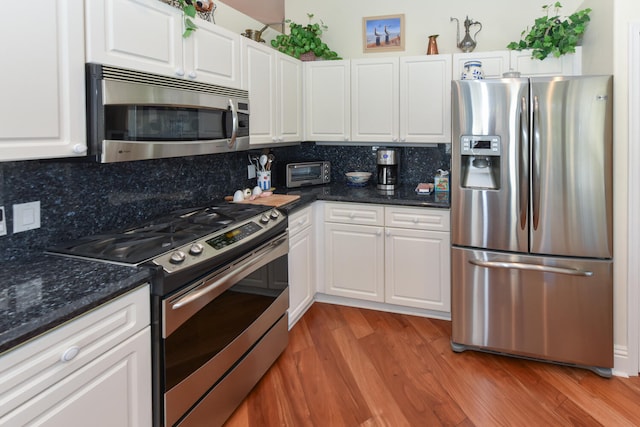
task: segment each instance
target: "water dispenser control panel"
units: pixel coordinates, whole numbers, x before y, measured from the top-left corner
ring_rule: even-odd
[[[500,156],[501,154],[500,136],[491,136],[463,135],[461,138],[461,155],[482,156]]]

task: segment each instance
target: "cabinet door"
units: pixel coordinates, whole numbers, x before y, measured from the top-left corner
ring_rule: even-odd
[[[276,61],[277,83],[277,124],[276,128],[277,134],[277,142],[299,142],[303,140],[302,121],[302,62],[290,56],[277,52],[275,54]]]
[[[289,274],[289,330],[299,320],[313,302],[313,297],[316,289],[315,282],[315,243],[313,227],[307,226],[295,234],[290,237],[289,244],[288,264]]]
[[[4,2],[0,16],[0,34],[2,38],[2,53],[5,69],[0,80],[0,115],[2,122],[0,129],[0,157],[1,161],[78,156],[86,155],[85,101],[84,84],[84,37],[83,2],[79,0],[50,0],[38,6],[36,12],[25,16],[25,4],[21,2]]]
[[[150,327],[147,327],[119,345],[59,382],[0,419],[0,425],[16,425],[83,426],[151,426],[151,348]]]
[[[336,61],[317,61],[304,63],[305,75],[305,92],[304,96],[305,114],[305,141],[349,141],[351,134],[351,98],[350,62],[346,60],[338,60]]]
[[[399,138],[399,62],[398,58],[381,58],[379,59],[360,59],[351,61],[352,115],[351,113],[352,125],[351,141],[384,142],[398,142]]]
[[[453,79],[459,80],[464,69],[464,63],[471,60],[476,60],[481,62],[485,78],[501,78],[503,73],[509,71],[510,65],[509,51],[502,51],[484,52],[458,53],[453,55]]]
[[[182,31],[183,25],[182,13],[177,9],[157,0],[93,0],[85,2],[87,27],[86,38],[87,61],[172,76],[184,76]]]
[[[387,228],[385,232],[385,260],[386,264],[385,277],[385,302],[405,306],[444,312],[450,312],[450,240],[448,232],[439,232],[407,229]]]
[[[576,53],[564,55],[558,58],[552,57],[548,57],[543,60],[533,59],[530,50],[514,51],[510,51],[510,65],[512,69],[519,72],[524,76],[546,76],[569,75],[580,75],[582,72],[582,46],[576,47]]]
[[[428,143],[451,142],[451,93],[452,61],[450,55],[430,55],[432,56],[400,57],[400,142],[423,142]]]
[[[241,36],[216,25],[202,20],[197,20],[198,29],[184,40],[184,69],[186,77],[199,81],[228,87],[241,88]]]
[[[250,138],[251,144],[262,144],[275,142],[276,136],[276,74],[275,51],[271,48],[248,39],[242,41],[245,69],[243,86],[249,91],[251,113]]]
[[[383,227],[367,226],[325,222],[325,245],[326,293],[334,295],[378,302],[384,302],[384,248]]]

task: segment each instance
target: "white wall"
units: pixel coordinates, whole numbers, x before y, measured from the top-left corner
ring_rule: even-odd
[[[323,41],[345,59],[376,55],[382,55],[377,53],[363,53],[362,30],[362,17],[367,16],[375,16],[404,13],[405,17],[405,51],[400,55],[420,55],[426,53],[428,35],[439,34],[438,45],[440,53],[449,53],[460,52],[456,47],[456,23],[450,21],[450,16],[460,19],[460,31],[465,30],[462,24],[467,14],[471,20],[482,22],[483,29],[477,36],[478,45],[475,51],[487,51],[504,49],[509,42],[519,40],[521,32],[538,17],[544,15],[541,6],[552,2],[548,0],[519,1],[507,0],[486,0],[482,1],[456,0],[433,2],[410,0],[381,1],[369,0],[352,0],[347,2],[339,0],[285,0],[285,17],[302,24],[308,23],[307,13],[313,13],[316,18],[322,19],[329,29],[323,36]],[[568,14],[579,9],[580,0],[563,0],[561,12]]]

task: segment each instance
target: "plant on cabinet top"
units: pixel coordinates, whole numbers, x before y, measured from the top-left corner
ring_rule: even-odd
[[[566,18],[559,16],[559,11],[562,6],[560,2],[543,6],[543,10],[547,12],[546,16],[538,18],[534,21],[534,24],[525,36],[526,30],[522,31],[520,42],[511,42],[506,47],[511,50],[517,50],[532,49],[532,57],[538,59],[542,60],[551,55],[558,57],[565,54],[575,52],[575,48],[580,41],[586,29],[587,24],[590,20],[589,14],[592,10],[589,8],[577,11]],[[549,17],[549,11],[553,8],[555,14]]]
[[[316,57],[326,59],[341,59],[337,53],[328,48],[327,44],[321,41],[321,35],[329,28],[320,20],[319,24],[310,22],[314,15],[308,13],[309,23],[305,26],[296,23],[288,19],[284,22],[289,23],[290,30],[289,34],[281,34],[271,41],[271,45],[279,51],[299,59],[306,54],[312,53]]]

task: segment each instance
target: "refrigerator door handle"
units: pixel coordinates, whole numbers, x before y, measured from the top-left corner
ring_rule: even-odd
[[[515,262],[491,261],[486,261],[474,259],[470,259],[468,263],[481,267],[491,268],[512,269],[545,272],[577,276],[584,276],[589,277],[593,276],[593,272],[570,268],[557,267],[534,264]]]
[[[540,175],[540,166],[538,163],[538,157],[537,152],[540,148],[540,132],[538,123],[539,117],[539,100],[537,94],[533,99],[532,126],[532,138],[531,161],[531,182],[532,204],[532,222],[534,231],[538,229],[539,217],[540,187],[539,183]]]
[[[520,120],[520,125],[519,158],[519,208],[520,226],[523,231],[527,228],[528,192],[527,188],[529,171],[527,158],[529,141],[528,137],[529,133],[528,124],[528,105],[526,97],[521,97]]]

